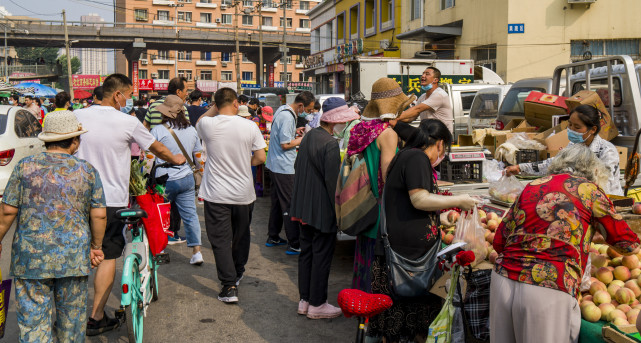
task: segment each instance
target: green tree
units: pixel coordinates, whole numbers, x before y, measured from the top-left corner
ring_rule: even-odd
[[[17,47],[16,50],[19,61],[22,64],[28,65],[31,64],[36,64],[42,57],[46,64],[55,64],[58,57],[59,48],[35,47]]]
[[[80,60],[76,57],[74,55],[71,60],[71,64],[72,74],[76,73],[80,70],[81,64]],[[67,56],[63,54],[57,60],[62,66],[63,75],[67,75]]]

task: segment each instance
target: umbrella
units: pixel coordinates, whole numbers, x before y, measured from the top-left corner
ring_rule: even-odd
[[[54,97],[57,93],[53,88],[37,83],[28,82],[24,82],[13,86],[17,89],[22,89],[33,88],[33,92],[25,93],[23,94],[27,95],[31,95],[41,97]]]
[[[9,92],[13,91],[14,88],[13,85],[10,84],[2,81],[0,81],[0,92]]]
[[[74,97],[77,99],[84,99],[91,98],[93,95],[87,91],[83,90],[74,90]]]

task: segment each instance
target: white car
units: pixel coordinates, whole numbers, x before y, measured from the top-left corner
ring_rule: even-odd
[[[19,161],[25,157],[41,152],[45,150],[43,142],[37,138],[38,134],[42,131],[41,125],[31,113],[23,108],[14,106],[0,105],[0,197],[2,196],[9,178],[14,168]]]

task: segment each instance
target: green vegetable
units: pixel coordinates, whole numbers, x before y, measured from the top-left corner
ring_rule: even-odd
[[[129,187],[129,191],[130,195],[135,196],[143,195],[147,193],[146,189],[147,179],[142,172],[142,168],[145,163],[138,160],[132,160],[131,165],[130,178]]]

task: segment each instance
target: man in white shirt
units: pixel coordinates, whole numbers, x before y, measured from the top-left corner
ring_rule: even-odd
[[[27,110],[32,113],[37,120],[41,120],[42,119],[41,110],[40,108],[37,104],[33,96],[28,95],[26,96],[25,97],[25,105],[23,108]]]
[[[447,92],[438,87],[441,75],[441,73],[436,67],[427,67],[421,77],[421,88],[426,92],[418,98],[416,105],[404,111],[398,119],[405,122],[410,122],[414,120],[420,115],[421,120],[431,118],[441,120],[448,128],[453,135],[453,112],[451,103]]]
[[[179,154],[175,155],[161,143],[156,140],[135,116],[131,116],[120,111],[132,94],[132,82],[127,76],[120,74],[112,74],[103,82],[103,99],[100,105],[74,111],[83,129],[91,130],[91,135],[83,135],[77,156],[87,161],[97,169],[102,180],[107,207],[107,227],[102,247],[105,256],[104,260],[97,269],[94,284],[94,297],[92,314],[87,323],[87,336],[93,336],[112,329],[118,325],[118,321],[107,316],[104,309],[113,285],[116,267],[116,259],[121,256],[125,243],[122,223],[115,218],[115,211],[128,207],[129,197],[129,186],[131,155],[130,145],[135,142],[144,150],[149,150],[162,159],[175,164],[182,164],[186,161],[184,156]]]
[[[207,235],[213,249],[218,277],[223,287],[217,299],[227,303],[234,303],[238,301],[238,292],[237,288],[245,270],[245,265],[248,260],[250,244],[250,226],[254,202],[256,198],[251,167],[263,164],[266,159],[265,149],[266,145],[258,126],[253,122],[237,115],[239,104],[236,92],[229,88],[221,88],[215,94],[214,99],[218,115],[212,116],[215,111],[209,111],[203,115],[196,125],[196,129],[206,149],[207,157],[204,173],[199,193],[199,197],[204,199],[204,210]]]

